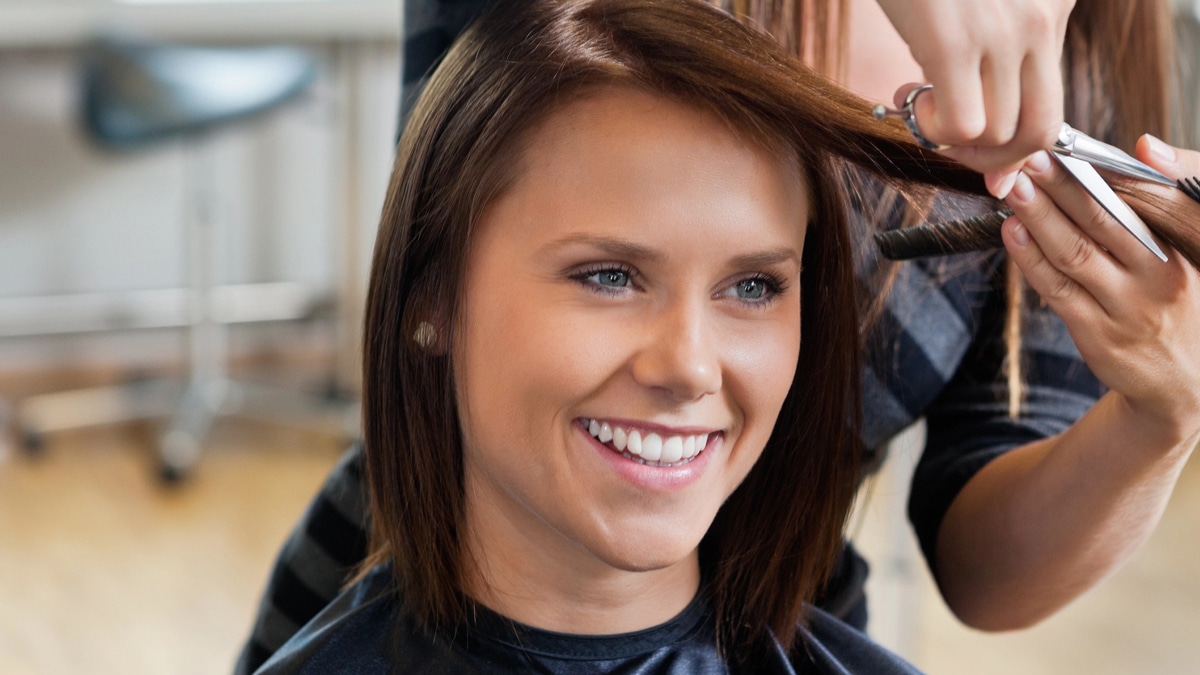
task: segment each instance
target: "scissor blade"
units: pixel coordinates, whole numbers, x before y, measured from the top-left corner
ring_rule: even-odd
[[[1074,135],[1070,156],[1087,161],[1091,164],[1137,179],[1153,182],[1172,187],[1176,187],[1176,182],[1116,147],[1090,137],[1074,129]]]
[[[1089,162],[1065,155],[1055,154],[1053,156],[1077,179],[1095,200],[1131,234],[1162,261],[1167,261],[1167,257],[1154,241],[1146,225],[1126,203],[1120,199]]]

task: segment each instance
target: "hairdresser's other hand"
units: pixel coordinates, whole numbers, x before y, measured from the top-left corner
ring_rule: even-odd
[[[1002,227],[1006,247],[1030,285],[1065,322],[1082,355],[1097,377],[1118,395],[1128,422],[1163,450],[1183,444],[1194,445],[1200,430],[1200,283],[1200,275],[1175,250],[1167,248],[1168,262],[1161,261],[1130,235],[1089,196],[1074,178],[1045,152],[1037,152],[1024,164],[1006,201],[1015,213]],[[1153,153],[1150,140],[1139,141],[1138,155],[1170,176],[1200,175],[1200,154],[1165,147]],[[1180,200],[1178,213],[1199,215],[1197,206],[1179,191],[1165,187],[1161,192],[1166,198]]]
[[[1006,193],[1022,160],[1033,152],[1051,145],[1063,121],[1063,93],[1060,63],[1067,20],[1076,0],[877,0],[907,45],[933,89],[919,96],[914,108],[922,133],[933,142],[954,146],[945,154],[988,176],[988,186],[995,195]],[[896,93],[897,106],[915,85],[903,85]]]
[[[1114,572],[1137,551],[1153,531],[1200,437],[1200,289],[1200,276],[1174,249],[1164,248],[1170,261],[1163,263],[1108,216],[1071,176],[1044,151],[1030,156],[1006,200],[1014,213],[1001,228],[1006,249],[1031,286],[1063,320],[1085,360],[1098,378],[1111,387],[1085,415],[1059,434],[1017,447],[988,464],[965,485],[947,511],[938,535],[938,586],[957,616],[970,625],[987,630],[1009,630],[1032,627]],[[1170,176],[1200,172],[1200,155],[1178,151],[1175,160],[1156,161],[1144,140],[1137,154]],[[1200,207],[1165,186],[1138,185],[1164,199],[1179,218],[1200,224]]]

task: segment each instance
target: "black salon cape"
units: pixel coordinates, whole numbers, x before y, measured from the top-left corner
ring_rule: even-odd
[[[391,567],[380,566],[342,594],[296,634],[256,672],[262,675],[352,673],[357,674],[416,673],[431,675],[466,673],[538,673],[565,675],[612,673],[623,675],[679,674],[684,675],[724,674],[730,671],[716,650],[711,612],[699,597],[671,621],[639,632],[610,636],[581,636],[556,633],[521,626],[481,607],[466,628],[433,636],[417,629],[410,618],[401,614],[396,594],[390,592]],[[746,672],[785,675],[799,672],[884,675],[919,674],[915,668],[821,610],[813,609],[806,635],[812,664],[797,665],[776,645],[761,662],[738,669]]]

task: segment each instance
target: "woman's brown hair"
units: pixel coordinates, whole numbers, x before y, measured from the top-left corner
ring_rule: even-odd
[[[984,188],[976,175],[912,144],[903,128],[872,121],[866,104],[811,71],[765,35],[742,26],[728,14],[696,0],[513,0],[500,3],[462,36],[429,82],[402,137],[378,236],[367,302],[364,353],[364,426],[368,476],[374,520],[373,563],[390,559],[405,608],[426,628],[452,627],[463,622],[470,601],[463,596],[464,469],[450,355],[470,234],[482,210],[511,180],[522,137],[547,113],[583,91],[610,85],[633,86],[715,113],[748,140],[799,158],[813,203],[802,263],[802,352],[791,390],[761,459],[722,508],[700,546],[704,588],[717,619],[719,640],[727,656],[742,653],[772,632],[784,645],[791,645],[804,603],[816,595],[840,550],[842,529],[859,479],[857,436],[859,362],[851,243],[836,169],[846,160],[879,174],[977,192]]]

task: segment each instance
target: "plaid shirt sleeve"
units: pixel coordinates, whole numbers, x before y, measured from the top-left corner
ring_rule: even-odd
[[[917,533],[921,549],[932,572],[936,575],[935,555],[937,536],[944,515],[959,492],[986,464],[1015,447],[1061,433],[1083,415],[1106,390],[1082,360],[1062,321],[1034,297],[1027,298],[1022,337],[1022,364],[1026,391],[1019,416],[1009,416],[1004,344],[1005,294],[1001,289],[990,292],[980,324],[959,369],[925,411],[927,426],[927,443],[914,474],[909,499],[909,517]],[[1004,284],[998,283],[992,287],[1002,289]]]

